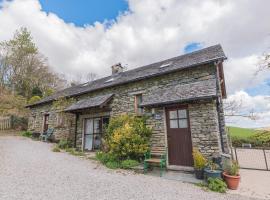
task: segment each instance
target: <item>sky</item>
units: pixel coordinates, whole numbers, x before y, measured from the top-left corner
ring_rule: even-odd
[[[263,53],[270,51],[270,27],[267,21],[270,17],[268,9],[270,5],[270,0],[251,1],[245,0],[191,0],[187,1],[183,0],[93,0],[89,1],[79,0],[14,0],[6,1],[0,0],[0,41],[11,39],[15,30],[25,26],[31,31],[33,38],[39,49],[47,58],[52,69],[58,73],[65,74],[68,79],[83,79],[85,74],[94,73],[99,77],[109,76],[111,72],[110,66],[120,61],[127,69],[131,69],[196,50],[216,44],[221,44],[228,59],[224,63],[225,78],[228,96],[227,101],[240,101],[239,111],[245,115],[253,111],[256,115],[256,120],[240,117],[226,118],[226,123],[243,127],[270,127],[270,70],[258,71],[259,60]]]

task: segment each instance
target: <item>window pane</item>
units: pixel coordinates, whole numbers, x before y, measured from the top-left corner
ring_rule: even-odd
[[[100,131],[100,121],[101,119],[100,118],[96,118],[95,120],[94,118],[94,133],[99,133]]]
[[[179,119],[179,128],[187,128],[188,126],[187,119]]]
[[[91,119],[86,119],[85,122],[86,123],[85,128],[85,134],[93,134],[93,120]]]
[[[138,95],[136,95],[137,99],[137,103],[138,105],[142,103],[142,94]]]
[[[94,137],[94,149],[100,149],[101,143],[101,135],[99,134],[95,134]]]
[[[87,150],[92,150],[92,141],[93,143],[92,138],[93,140],[93,135],[85,135],[85,139],[84,143],[86,151]]]
[[[170,128],[178,128],[178,125],[177,120],[170,120]]]
[[[176,119],[177,117],[177,111],[169,111],[170,120],[171,119]]]
[[[178,110],[178,117],[181,118],[187,118],[187,113],[186,109],[181,109],[183,110]]]

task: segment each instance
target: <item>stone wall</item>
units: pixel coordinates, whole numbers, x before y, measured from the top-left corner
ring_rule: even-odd
[[[29,118],[28,129],[29,131],[43,133],[44,131],[44,116],[45,114],[49,114],[49,128],[54,128],[54,132],[53,135],[55,140],[66,139],[68,139],[72,141],[74,140],[75,128],[75,115],[70,113],[63,113],[58,111],[53,108],[52,104],[45,104],[33,108],[31,109],[31,113]]]
[[[199,102],[191,104],[188,105],[190,122],[190,126],[192,138],[192,142],[193,146],[197,148],[207,157],[221,153],[221,147],[219,135],[219,127],[216,106],[216,102],[214,101],[210,101],[212,102]]]
[[[112,93],[115,95],[106,109],[93,109],[85,110],[81,113],[78,121],[78,125],[76,143],[79,148],[82,144],[83,120],[86,116],[101,115],[105,112],[108,112],[110,116],[114,116],[126,113],[135,113],[134,102],[135,104],[135,95],[140,93],[144,96],[150,95],[158,89],[164,89],[170,86],[178,84],[183,84],[200,80],[212,79],[216,79],[216,71],[214,65],[206,65],[197,67],[190,68],[176,72],[131,83],[129,83],[118,86],[107,88],[76,97],[77,101],[88,97],[92,97],[104,94]],[[189,104],[188,106],[190,114],[192,139],[193,145],[199,148],[207,156],[220,152],[220,145],[219,130],[216,103],[217,102],[214,101],[210,102],[200,102]],[[155,108],[155,112],[160,118],[152,117],[146,123],[153,128],[152,142],[152,146],[166,146],[166,132],[164,108],[160,107],[161,108]],[[49,112],[53,115],[50,118],[50,127],[54,127],[56,118],[51,104],[47,104],[42,106],[38,106],[32,109],[32,113],[37,116],[34,127],[35,130],[41,130],[43,119],[45,112]],[[56,134],[58,139],[62,137],[74,139],[75,133],[74,129],[75,125],[75,114],[70,114],[70,126],[66,126],[62,129],[57,129]],[[151,109],[145,109],[146,113],[151,114]]]

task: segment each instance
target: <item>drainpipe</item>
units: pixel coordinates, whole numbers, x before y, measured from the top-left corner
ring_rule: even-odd
[[[221,125],[222,127],[221,123],[220,112],[221,112],[220,107],[221,96],[220,94],[221,90],[219,74],[219,69],[218,67],[221,61],[218,61],[213,64],[216,66],[216,84],[218,92],[218,97],[216,101],[216,107],[218,115],[218,120],[219,128],[220,138],[222,153],[224,153],[225,152],[224,147],[222,130]]]
[[[74,144],[74,148],[76,148],[77,135],[77,131],[78,121],[79,115],[80,114],[76,113],[75,120],[75,131]]]

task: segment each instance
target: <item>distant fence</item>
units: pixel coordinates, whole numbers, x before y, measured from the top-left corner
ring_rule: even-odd
[[[12,129],[21,130],[26,130],[27,128],[28,122],[27,118],[23,117],[11,116],[5,116],[7,117],[0,116],[0,131],[3,130],[8,130]]]
[[[7,130],[12,129],[12,117],[0,117],[0,130]]]

